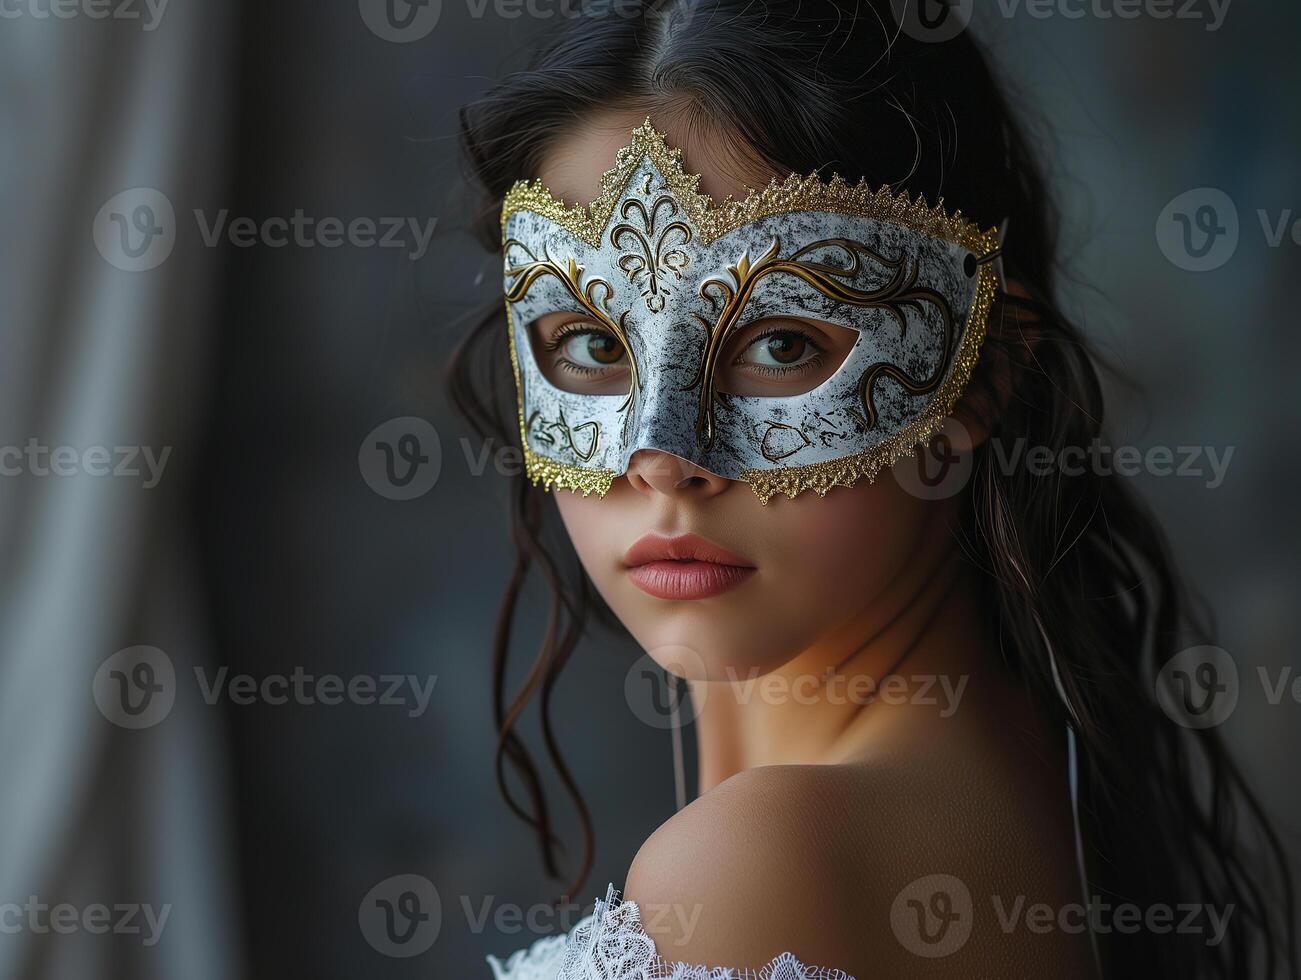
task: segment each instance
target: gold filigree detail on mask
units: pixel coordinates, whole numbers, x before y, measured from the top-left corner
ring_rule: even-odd
[[[777,462],[795,454],[812,443],[801,429],[796,426],[770,419],[762,423],[768,427],[760,441],[760,450],[764,457],[770,461]],[[800,444],[783,452],[772,448],[769,443],[774,433],[794,432],[800,438]]]
[[[548,446],[557,446],[557,439],[553,432],[559,433],[565,444],[581,461],[587,462],[594,456],[599,446],[600,438],[600,423],[596,420],[590,420],[575,426],[570,425],[561,408],[559,418],[554,421],[542,420],[535,430],[534,425],[541,413],[537,409],[531,414],[525,426],[526,432],[534,432],[536,438]],[[582,450],[574,439],[575,434],[589,429],[593,434],[587,450]]]
[[[615,248],[624,251],[621,242],[631,238],[640,248],[640,253],[628,252],[620,256],[617,264],[632,284],[637,285],[648,310],[657,313],[663,311],[671,288],[660,280],[671,276],[679,280],[690,259],[682,247],[690,243],[693,237],[690,227],[682,221],[672,221],[657,232],[656,225],[662,207],[667,207],[670,217],[678,212],[678,205],[665,193],[656,199],[648,212],[643,202],[635,198],[628,199],[620,210],[625,222],[611,229],[610,242]],[[642,227],[638,229],[626,221],[634,211],[639,215]],[[673,241],[674,233],[681,235],[680,240]]]

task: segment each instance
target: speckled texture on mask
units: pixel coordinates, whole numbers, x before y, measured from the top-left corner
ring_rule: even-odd
[[[606,174],[609,213],[598,240],[596,202],[587,210],[591,233],[584,235],[559,205],[515,206],[502,214],[507,307],[527,469],[535,482],[602,494],[637,450],[651,448],[681,456],[718,475],[750,482],[761,498],[871,479],[879,469],[930,436],[956,400],[975,361],[993,288],[993,264],[970,267],[968,257],[982,258],[998,247],[995,233],[963,230],[960,243],[862,213],[866,208],[776,210],[728,229],[714,224],[711,204],[691,192],[695,178],[682,172],[648,122],[638,133],[653,152],[621,157],[622,171]],[[836,372],[812,391],[782,398],[713,393],[713,439],[696,439],[707,345],[730,291],[738,289],[738,269],[754,268],[773,248],[784,269],[753,277],[752,291],[731,326],[775,315],[807,316],[854,330],[859,336]],[[527,327],[541,316],[560,311],[581,313],[623,333],[635,380],[628,394],[594,395],[561,390],[545,378],[534,357]],[[883,291],[895,270],[871,257],[902,264],[912,302],[891,304],[889,295],[862,306],[840,300],[788,270],[792,257],[819,242],[828,243],[799,257],[798,264],[848,269],[852,256],[844,241],[860,246],[858,271],[830,277],[860,292]],[[892,366],[868,390],[877,423],[869,428],[859,388],[866,370],[882,361]],[[924,394],[911,393],[892,376],[896,370],[927,386]],[[724,204],[743,216],[747,202]],[[951,325],[948,347],[944,343],[946,308]]]

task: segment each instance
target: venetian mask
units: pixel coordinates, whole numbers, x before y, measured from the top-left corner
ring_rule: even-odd
[[[814,175],[777,180],[739,200],[716,201],[696,189],[700,179],[683,171],[681,150],[670,147],[648,117],[602,179],[600,195],[588,204],[567,206],[538,181],[518,181],[505,197],[502,212],[505,299],[526,469],[534,484],[604,495],[641,448],[671,453],[722,477],[747,482],[762,501],[873,480],[880,471],[931,438],[957,402],[978,359],[990,305],[998,286],[999,235],[906,195]],[[782,373],[802,350],[790,327],[802,322],[845,339],[843,359],[807,390],[778,379],[766,390],[759,367]],[[750,345],[750,361],[734,360],[735,338],[754,334],[766,322],[779,326]],[[535,328],[540,321],[561,324],[545,339]],[[727,380],[743,369],[753,371],[748,385]]]

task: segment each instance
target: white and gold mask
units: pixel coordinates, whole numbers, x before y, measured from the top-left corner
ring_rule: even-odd
[[[880,469],[930,439],[961,395],[979,355],[988,310],[998,283],[999,234],[907,197],[842,180],[792,175],[738,201],[717,202],[696,190],[700,178],[683,172],[681,149],[671,149],[647,117],[602,180],[600,194],[591,204],[568,207],[539,182],[518,181],[505,197],[502,212],[505,295],[527,473],[534,483],[603,495],[637,450],[655,449],[681,457],[719,476],[748,482],[761,500],[873,479]],[[759,322],[802,322],[855,333],[840,365],[806,392],[729,391],[719,380],[729,359],[729,341]],[[571,349],[580,344],[571,382],[543,365],[542,350]],[[568,320],[542,349],[531,324]],[[768,369],[779,374],[793,342],[786,338]],[[588,380],[614,373],[619,388]]]

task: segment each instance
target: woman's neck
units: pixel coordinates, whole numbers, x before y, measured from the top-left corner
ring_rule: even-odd
[[[884,730],[950,716],[958,707],[974,665],[989,658],[990,648],[981,611],[972,594],[972,571],[952,546],[937,550],[931,561],[915,561],[889,588],[841,627],[779,669],[764,675],[743,668],[728,672],[735,680],[713,681],[702,699],[699,681],[690,684],[696,705],[700,793],[738,772],[760,765],[839,763],[868,758]]]

